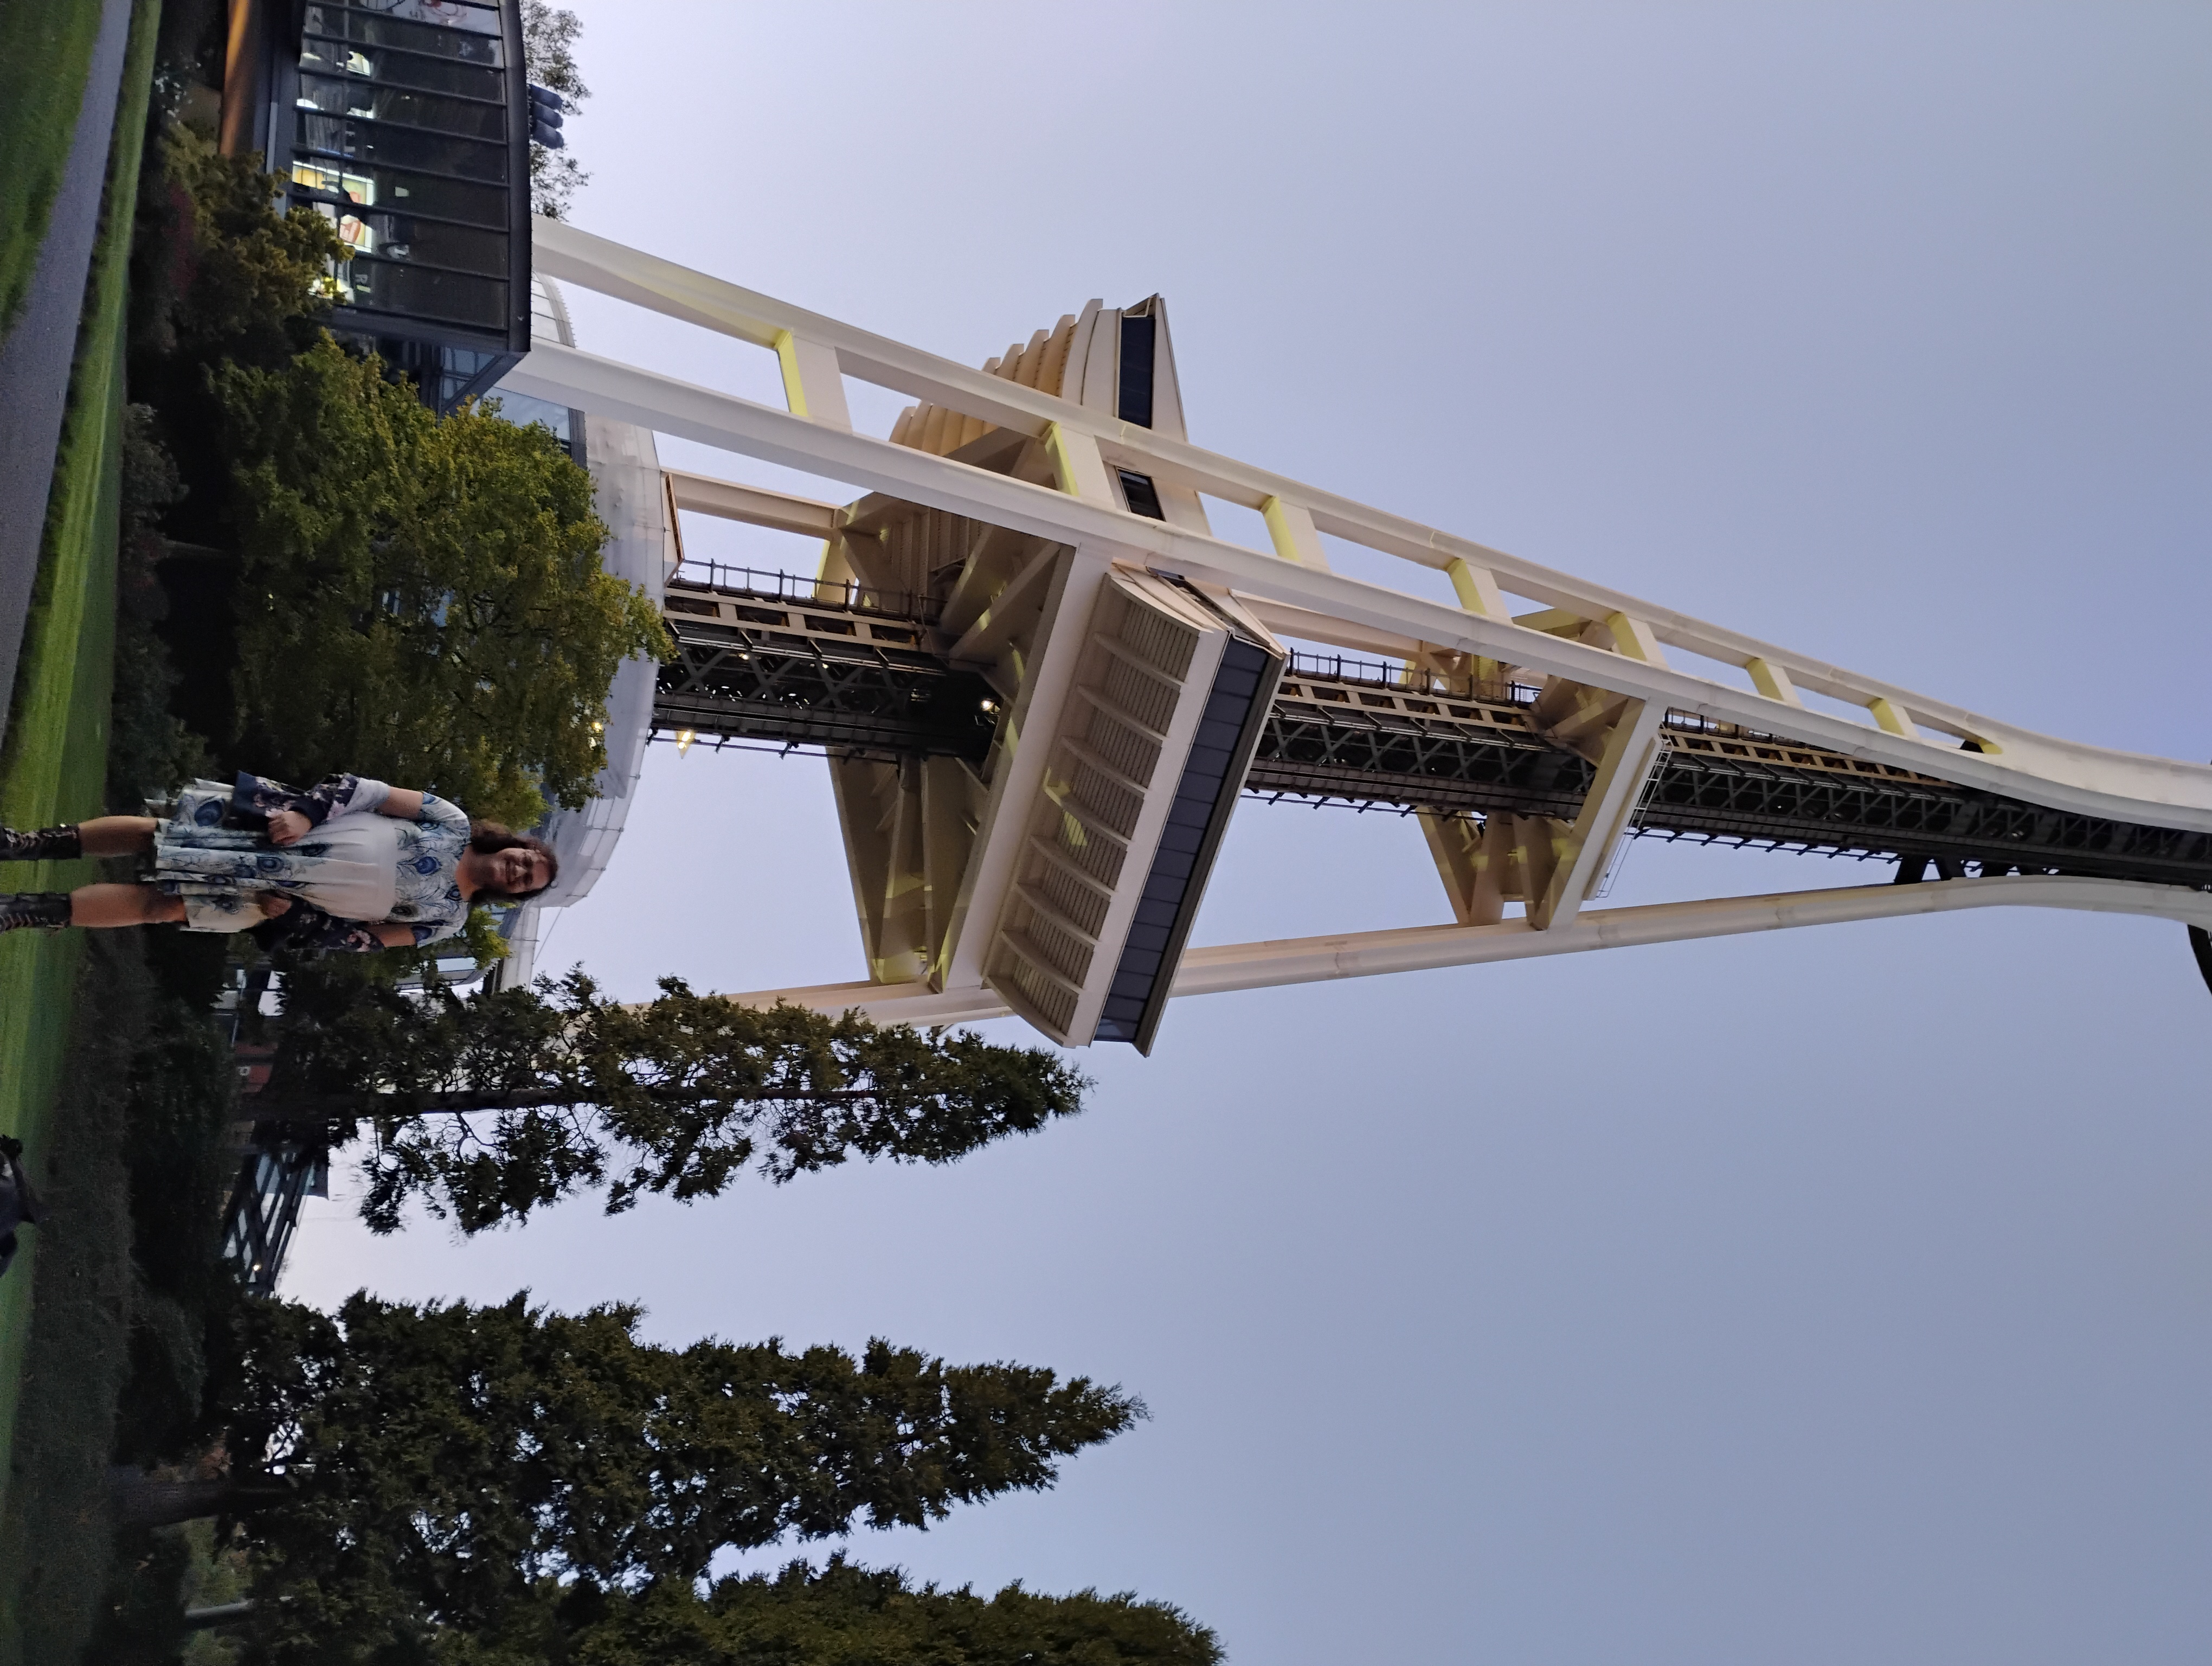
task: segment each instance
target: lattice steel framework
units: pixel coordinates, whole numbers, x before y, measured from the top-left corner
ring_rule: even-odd
[[[2068,874],[2194,886],[2212,885],[2212,835],[2059,812],[1764,733],[1670,710],[1662,730],[1662,745],[1626,833],[1899,860],[1907,877],[1920,878],[1932,862],[1947,878],[2001,873]],[[1285,683],[1247,783],[1252,792],[1449,812],[1546,815],[1571,820],[1584,801],[1595,772],[1588,761],[1545,739],[1528,714],[1537,691],[1525,687],[1464,702],[1378,666],[1370,673],[1302,671]]]
[[[674,735],[702,735],[836,750],[843,755],[888,759],[939,756],[981,761],[990,747],[998,702],[987,682],[921,648],[927,622],[838,603],[793,604],[770,592],[681,583],[670,586],[666,615],[676,652],[659,672],[653,708],[655,730]]]
[[[1934,863],[1945,878],[2002,873],[2066,874],[2196,886],[2212,885],[2212,835],[2062,812],[1762,733],[1668,712],[1660,752],[1626,833],[1900,860],[1913,879]],[[669,622],[678,654],[663,668],[654,718],[659,727],[887,760],[949,756],[980,763],[990,751],[999,704],[988,683],[919,646],[932,635],[927,620],[836,601],[793,605],[777,591],[679,585],[671,590]],[[1244,783],[1247,793],[1487,817],[1498,812],[1574,819],[1585,802],[1596,770],[1589,760],[1547,739],[1534,724],[1534,688],[1506,686],[1462,697],[1388,670],[1339,663],[1330,669],[1294,668],[1273,699]]]

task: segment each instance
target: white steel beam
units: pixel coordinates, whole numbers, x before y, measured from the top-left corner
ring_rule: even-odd
[[[1528,921],[1539,929],[1555,929],[1571,921],[1604,874],[1661,753],[1661,729],[1665,712],[1656,702],[1641,702],[1620,716],[1608,736],[1592,783],[1543,897],[1528,904]]]
[[[1173,988],[1177,997],[1638,945],[1988,907],[2027,906],[2165,918],[2212,929],[2212,894],[2139,882],[2045,876],[2014,876],[1846,888],[1584,911],[1571,922],[1539,932],[1525,919],[1476,927],[1449,925],[1199,948],[1188,951]]]
[[[860,981],[749,992],[729,997],[738,1004],[757,1008],[788,1004],[833,1014],[856,1009],[878,1024],[910,1024],[918,1027],[978,1022],[1012,1016],[1012,1009],[989,988],[939,992],[924,981],[890,983]]]
[[[1587,911],[1542,932],[1523,919],[1479,926],[1443,925],[1194,948],[1185,953],[1172,989],[1176,998],[1741,934],[1990,907],[2026,906],[2163,918],[2212,930],[2212,894],[2137,882],[2044,876],[2017,876],[1847,888]],[[745,1005],[767,1006],[781,1000],[830,1012],[857,1006],[878,1022],[925,1025],[974,1022],[1011,1014],[990,989],[937,992],[922,984],[883,985],[861,982],[750,993],[732,997]]]
[[[556,344],[537,347],[505,383],[522,392],[1106,555],[1120,555],[1267,599],[1754,728],[1773,725],[1778,702],[1768,696],[1243,548],[1080,496],[1001,476]],[[1678,616],[1646,602],[1582,590],[1570,599],[1600,621],[1620,612],[1701,654],[1781,668],[1796,684],[1888,708],[1898,716],[1977,739],[1983,751],[1969,751],[1814,711],[1789,708],[1790,733],[1838,751],[2076,813],[2212,832],[2212,769],[2049,738],[1875,682],[1825,670],[1775,647],[1703,628],[1669,632]],[[1424,530],[1432,565],[1477,559],[1522,592],[1530,590],[1502,554]],[[975,372],[963,374],[1069,413],[1071,435],[1083,410]],[[1275,483],[1314,506],[1322,497],[1286,481]],[[1089,459],[1070,447],[1071,459],[1086,475]],[[1338,532],[1316,507],[1316,525]]]
[[[1618,612],[1644,623],[1656,641],[1747,670],[1761,661],[1778,687],[1802,688],[1870,710],[1885,700],[1897,719],[1990,745],[2023,746],[2031,756],[2012,760],[2026,775],[2081,786],[2073,774],[2095,750],[2042,737],[1480,544],[1200,448],[1167,434],[1110,420],[1103,410],[1052,397],[556,222],[534,221],[534,259],[547,274],[786,354],[785,337],[824,349],[842,371],[1036,438],[1054,424],[1096,435],[1107,465],[1125,465],[1151,476],[1157,484],[1184,486],[1261,511],[1273,501],[1285,517],[1301,512],[1317,531],[1458,577],[1455,566],[1490,575],[1492,583],[1584,620],[1601,621]],[[2162,789],[2121,795],[2212,811],[2212,770],[2134,757],[2132,763],[2194,774],[2165,777]],[[2013,790],[1981,776],[1954,775],[1967,784]],[[1803,737],[1838,745],[1825,729]],[[1845,731],[1858,727],[1814,714]]]
[[[1059,553],[1049,549],[1033,557],[978,614],[945,652],[946,660],[956,666],[994,660],[1004,648],[1007,635],[1019,627],[1030,604],[1042,605],[1043,589],[1048,586]]]
[[[826,538],[836,534],[842,510],[837,505],[683,471],[663,470],[675,508],[763,527]]]

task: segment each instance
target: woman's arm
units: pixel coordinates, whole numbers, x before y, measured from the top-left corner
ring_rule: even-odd
[[[369,810],[397,819],[411,820],[428,827],[443,827],[465,835],[470,824],[466,814],[458,807],[427,792],[388,787],[383,782],[362,781],[362,789],[337,801],[343,806],[337,813]],[[295,843],[323,819],[305,806],[307,795],[302,795],[302,806],[278,812],[269,818],[268,829],[271,842],[280,848]],[[354,777],[336,777],[331,779],[351,781]]]
[[[288,939],[297,946],[339,952],[375,952],[382,950],[411,948],[418,945],[414,927],[392,922],[365,922],[324,918],[316,929],[298,933]]]
[[[292,947],[310,951],[362,953],[413,947],[458,933],[460,926],[453,923],[420,927],[397,921],[368,922],[333,917],[301,898],[289,898],[289,906],[274,916],[272,924],[280,929],[277,934],[261,938],[264,946],[274,947],[279,939]],[[263,911],[269,912],[265,898]]]
[[[243,807],[258,810],[268,816],[267,830],[271,843],[281,848],[290,845],[334,816],[380,809],[392,791],[385,782],[349,774],[330,775],[304,793],[295,793],[268,778],[240,775],[233,801]]]
[[[455,805],[431,793],[409,789],[391,788],[380,807],[381,813],[398,818],[410,819],[428,829],[441,829],[467,837],[471,824],[466,813]]]

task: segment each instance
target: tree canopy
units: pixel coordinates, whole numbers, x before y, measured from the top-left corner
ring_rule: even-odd
[[[1011,1363],[960,1366],[877,1339],[857,1359],[837,1347],[699,1341],[680,1350],[639,1341],[633,1306],[562,1315],[530,1306],[524,1294],[496,1306],[385,1302],[360,1292],[333,1317],[291,1303],[249,1304],[234,1380],[226,1385],[231,1474],[216,1483],[145,1484],[122,1501],[125,1517],[142,1521],[222,1511],[246,1521],[256,1571],[258,1659],[275,1663],[416,1657],[396,1647],[441,1627],[482,1632],[529,1608],[537,1579],[626,1589],[652,1579],[696,1581],[720,1550],[840,1535],[860,1525],[927,1527],[957,1505],[1053,1483],[1060,1460],[1122,1432],[1145,1413],[1122,1391]]]
[[[180,125],[167,131],[160,142],[161,190],[143,207],[133,289],[138,344],[198,367],[220,359],[268,366],[280,364],[311,344],[337,293],[330,267],[349,255],[331,222],[308,207],[294,207],[280,216],[270,205],[280,179],[262,171],[258,155],[223,155],[209,141]]]
[[[593,513],[592,481],[541,426],[517,427],[477,410],[437,417],[374,358],[349,356],[327,337],[273,369],[226,363],[216,374],[233,469],[240,557],[237,702],[248,732],[240,739],[270,773],[310,780],[341,769],[435,789],[477,815],[527,826],[552,802],[580,806],[606,758],[599,726],[615,670],[625,658],[665,652],[665,633],[647,597],[599,567],[606,529]]]
[[[658,1581],[632,1591],[542,1582],[530,1604],[495,1637],[453,1637],[438,1657],[448,1666],[526,1666],[562,1658],[601,1666],[1217,1666],[1223,1655],[1213,1633],[1169,1604],[1090,1590],[1060,1596],[1030,1592],[1016,1583],[991,1596],[913,1584],[897,1569],[872,1570],[852,1565],[840,1554],[819,1569],[796,1560],[775,1573],[721,1579],[703,1595],[687,1582]]]
[[[718,1195],[750,1164],[777,1183],[859,1157],[938,1164],[1080,1110],[1087,1080],[1049,1049],[995,1045],[970,1032],[927,1032],[786,1006],[757,1009],[665,979],[658,1000],[634,1006],[610,1001],[580,970],[555,982],[461,997],[441,987],[420,994],[312,970],[290,979],[276,1069],[256,1114],[338,1124],[342,1139],[365,1123],[374,1136],[363,1213],[376,1231],[394,1230],[416,1198],[469,1232],[514,1221],[578,1189],[605,1184],[611,1213],[654,1191],[688,1200]]]
[[[583,27],[574,12],[550,5],[548,0],[523,0],[521,18],[526,74],[531,81],[559,94],[571,112],[591,94],[574,56],[574,46]],[[574,192],[590,179],[568,149],[552,149],[533,141],[531,149],[531,180],[533,212],[556,219],[563,218]]]

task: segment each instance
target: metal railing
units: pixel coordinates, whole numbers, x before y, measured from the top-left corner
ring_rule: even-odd
[[[1735,722],[1710,718],[1696,713],[1669,708],[1662,721],[1667,729],[1717,737],[1755,745],[1793,747],[1800,750],[1833,753],[1834,746],[1808,742],[1752,728]]]
[[[911,593],[867,587],[856,582],[808,578],[787,573],[686,557],[667,581],[670,587],[722,595],[823,607],[932,622],[941,610],[934,599]]]
[[[1496,704],[1533,705],[1540,690],[1518,682],[1454,677],[1388,662],[1293,650],[1285,676],[1308,678],[1384,689],[1407,696],[1484,700]]]

